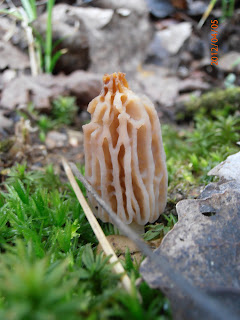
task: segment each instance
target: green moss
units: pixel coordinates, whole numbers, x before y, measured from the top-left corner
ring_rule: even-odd
[[[4,192],[0,193],[0,318],[17,320],[46,319],[98,319],[102,320],[113,319],[172,319],[168,300],[157,290],[150,289],[144,281],[139,288],[144,303],[139,302],[135,280],[140,277],[138,265],[132,261],[130,255],[126,254],[125,268],[133,281],[133,295],[127,294],[119,285],[119,276],[115,275],[108,261],[109,257],[105,258],[100,254],[94,254],[98,242],[72,189],[68,184],[59,184],[59,178],[54,172],[52,166],[46,168],[46,172],[35,172],[27,170],[27,163],[13,167],[4,185]],[[103,229],[106,234],[111,233],[110,224],[102,224]],[[148,301],[151,296],[153,301]],[[86,193],[82,185],[82,190]]]
[[[183,120],[191,118],[197,113],[208,115],[214,115],[217,109],[219,110],[223,116],[227,116],[230,113],[234,113],[234,111],[240,110],[240,87],[229,88],[224,90],[222,89],[217,89],[204,94],[200,97],[192,97],[190,101],[186,102],[184,106],[184,110],[178,111],[176,115],[176,120]]]
[[[77,112],[78,108],[76,102],[76,98],[70,96],[64,97],[66,96],[60,96],[52,101],[52,107],[49,114],[39,114],[39,112],[34,109],[34,105],[30,102],[26,112],[19,111],[20,116],[30,120],[34,119],[39,129],[39,137],[42,142],[44,142],[46,138],[46,135],[49,130],[57,129],[60,127],[72,124],[74,122]]]
[[[77,112],[78,108],[76,104],[76,98],[74,97],[67,97],[61,96],[53,100],[52,107],[52,117],[56,120],[57,124],[65,124],[69,125],[73,122]]]
[[[215,120],[207,118],[201,115],[195,117],[194,129],[190,130],[183,130],[179,131],[177,128],[173,128],[168,125],[163,125],[163,140],[166,153],[169,178],[169,192],[181,185],[180,189],[183,190],[188,185],[192,186],[201,184],[205,184],[209,182],[211,178],[207,176],[208,171],[231,154],[239,151],[239,147],[237,146],[236,142],[240,140],[240,118],[237,116],[232,116],[224,117],[220,116]]]

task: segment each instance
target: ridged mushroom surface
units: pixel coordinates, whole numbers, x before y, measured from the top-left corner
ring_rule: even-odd
[[[139,97],[130,90],[124,74],[120,72],[103,76],[103,89],[99,96],[92,100],[88,107],[88,111],[91,115],[91,122],[83,126],[84,136],[85,162],[85,176],[105,202],[109,204],[123,222],[127,224],[134,223],[141,225],[156,221],[165,208],[167,195],[167,174],[164,149],[163,149],[160,123],[154,106],[146,96]],[[102,208],[98,207],[91,195],[88,195],[96,216],[105,222],[111,222],[107,214]]]

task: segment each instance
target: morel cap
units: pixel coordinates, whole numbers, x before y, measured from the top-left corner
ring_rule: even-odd
[[[91,122],[83,126],[84,136],[85,162],[85,175],[90,183],[106,203],[110,205],[113,210],[124,223],[141,225],[156,221],[165,208],[167,196],[167,174],[165,156],[162,142],[160,122],[154,106],[146,96],[139,97],[130,90],[124,74],[120,72],[103,76],[103,88],[100,94],[90,102],[87,110],[91,115]],[[107,213],[95,203],[93,198],[89,193],[89,198],[97,217],[106,222],[111,222]]]

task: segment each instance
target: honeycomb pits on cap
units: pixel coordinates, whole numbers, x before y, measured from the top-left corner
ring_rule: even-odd
[[[160,123],[155,108],[150,100],[145,96],[139,97],[130,90],[124,73],[119,73],[103,76],[103,88],[100,94],[90,102],[87,110],[91,115],[91,122],[83,126],[84,136],[85,162],[85,174],[88,181],[102,198],[113,210],[124,223],[129,224],[135,229],[143,230],[143,224],[156,221],[165,208],[167,196],[167,174],[164,149],[163,148]],[[105,222],[111,222],[109,215],[98,205],[89,193],[89,198],[96,216]]]

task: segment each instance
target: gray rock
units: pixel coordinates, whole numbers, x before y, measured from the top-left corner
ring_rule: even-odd
[[[194,16],[199,15],[201,15],[206,11],[208,4],[205,0],[205,4],[204,1],[192,0],[188,0],[188,14]]]
[[[170,25],[169,27],[163,30],[158,31],[155,33],[155,37],[151,45],[150,46],[149,54],[151,55],[155,55],[161,59],[166,58],[164,57],[171,56],[177,54],[180,49],[183,45],[186,40],[190,37],[192,29],[192,27],[191,23],[187,22],[180,22],[182,23],[174,24]]]
[[[197,90],[205,91],[210,89],[211,85],[206,82],[204,82],[200,79],[197,79],[189,78],[182,81],[181,82],[179,86],[179,91],[182,92],[187,92]]]
[[[236,181],[232,180],[234,181],[230,181],[224,182],[225,181],[220,181],[216,183],[211,183],[206,186],[202,192],[199,197],[199,199],[209,198],[210,197],[214,194],[222,194],[229,189],[233,191],[237,191],[240,192],[240,183]]]
[[[15,70],[11,69],[9,69],[5,70],[2,74],[2,84],[6,84],[5,85],[9,82],[13,80],[15,77],[16,79],[17,73]]]
[[[175,102],[178,95],[180,82],[177,77],[168,75],[168,70],[162,67],[154,66],[149,65],[147,70],[142,71],[138,74],[137,79],[141,85],[142,88],[141,93],[145,94],[155,103],[159,104],[163,106],[168,107],[172,106]]]
[[[57,66],[58,70],[62,69],[66,72],[70,72],[77,69],[85,69],[90,68],[91,71],[102,73],[111,73],[116,71],[129,72],[135,71],[140,62],[144,61],[146,49],[151,39],[152,33],[152,28],[148,20],[148,12],[143,0],[138,0],[137,5],[133,6],[133,1],[120,1],[118,7],[113,9],[86,7],[75,7],[63,4],[56,5],[53,10],[53,40],[63,39],[60,46],[68,49],[67,53],[61,57]],[[46,13],[35,22],[35,26],[42,34],[45,31]],[[105,2],[105,6],[109,2],[110,8],[114,1]]]
[[[119,9],[124,9],[130,11],[134,11],[138,13],[139,14],[144,14],[146,11],[146,6],[142,0],[117,0],[119,1],[113,0],[93,0],[91,4],[89,5],[96,7],[106,9],[110,9],[119,11]]]
[[[208,174],[210,176],[217,176],[222,179],[229,180],[234,180],[240,183],[240,152],[237,153],[230,156],[224,161],[209,171]]]
[[[6,118],[2,112],[0,112],[0,129],[7,129],[12,127],[13,125],[13,121],[10,119]]]
[[[169,0],[160,0],[162,1],[156,0],[147,0],[147,3],[150,11],[155,17],[160,18],[164,18],[174,13],[175,10],[173,6]]]
[[[230,181],[219,191],[214,193],[216,186],[212,188],[212,192],[205,193],[205,197],[197,200],[182,200],[177,205],[177,211],[179,219],[172,230],[165,236],[159,248],[155,250],[154,254],[161,258],[165,258],[173,266],[174,270],[181,274],[187,280],[192,284],[216,299],[221,305],[223,302],[225,310],[229,312],[229,316],[225,319],[231,319],[231,312],[240,315],[240,307],[239,303],[240,293],[240,284],[239,280],[240,272],[239,266],[240,260],[240,232],[240,209],[239,205],[240,197],[240,193],[239,184],[234,186]],[[176,288],[172,283],[171,278],[163,273],[155,267],[147,258],[141,265],[140,271],[144,279],[152,288],[161,288],[166,294],[170,300],[172,306],[174,319],[183,320],[216,319],[218,317],[211,317],[205,312],[204,308],[199,308],[192,303],[191,295],[183,296],[181,290]]]
[[[69,91],[69,95],[74,95],[77,99],[77,103],[81,108],[82,109],[87,106],[90,101],[98,95],[102,87],[102,76],[93,73],[81,71],[75,71],[69,76],[65,78],[65,84],[64,86],[67,91]]]
[[[197,200],[183,200],[177,203],[178,221],[170,232],[163,239],[160,246],[153,253],[161,259],[166,259],[175,270],[194,286],[199,288],[209,296],[213,297],[219,304],[224,306],[224,311],[230,314],[221,318],[232,319],[240,316],[240,283],[239,279],[240,275],[239,265],[240,261],[240,181],[239,177],[240,171],[240,152],[230,156],[226,160],[210,171],[208,175],[217,175],[222,179],[217,183],[210,183],[203,191]],[[172,306],[173,318],[179,320],[218,319],[218,317],[210,316],[205,309],[194,304],[191,295],[183,296],[181,289],[174,286],[170,276],[162,273],[148,258],[141,264],[140,271],[145,281],[153,288],[160,288],[169,298]]]

